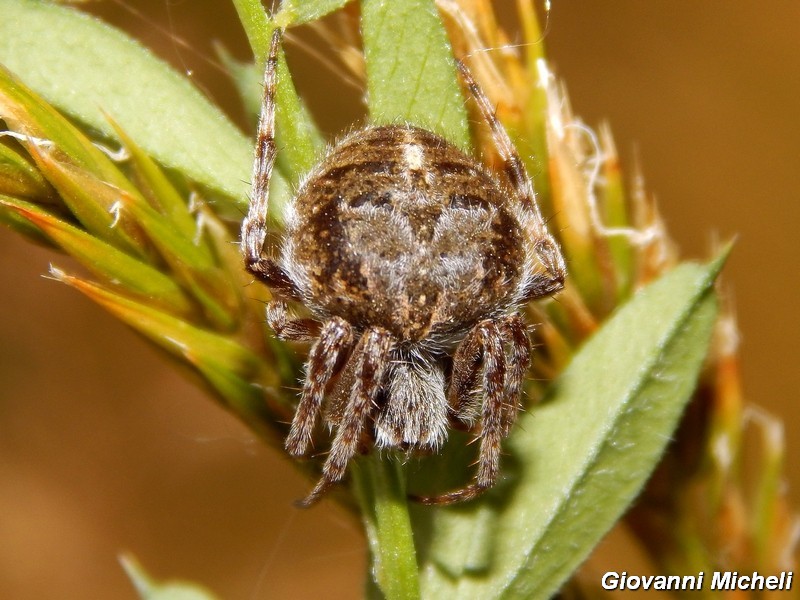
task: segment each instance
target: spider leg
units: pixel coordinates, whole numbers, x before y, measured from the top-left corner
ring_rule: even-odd
[[[482,330],[478,327],[474,327],[460,343],[453,357],[453,367],[448,389],[448,402],[455,417],[470,427],[478,415],[473,415],[471,409],[473,392],[477,389],[483,357]]]
[[[469,405],[469,398],[482,372],[482,387],[485,394],[481,409],[481,420],[480,445],[477,474],[473,483],[453,492],[431,497],[415,497],[418,501],[430,505],[444,505],[474,499],[495,483],[498,474],[501,444],[516,416],[522,380],[530,362],[529,343],[522,320],[517,314],[494,321],[484,321],[476,325],[462,341],[454,356],[453,370],[449,392],[451,406],[462,409]],[[508,369],[503,337],[508,335],[511,346],[511,363]]]
[[[503,415],[503,436],[507,435],[516,418],[519,409],[523,382],[531,362],[531,353],[530,340],[523,320],[518,313],[505,318],[498,322],[499,329],[510,344],[510,359],[506,379],[506,403]]]
[[[259,120],[254,163],[251,184],[251,201],[248,212],[242,224],[241,243],[246,269],[270,287],[293,299],[300,299],[300,292],[295,284],[281,266],[273,259],[264,255],[264,246],[268,232],[267,219],[269,204],[269,185],[276,156],[275,131],[275,101],[278,55],[283,30],[276,29],[273,34],[264,72],[263,99]]]
[[[546,272],[532,273],[520,291],[520,301],[526,301],[550,295],[562,289],[566,275],[566,269],[563,257],[557,243],[548,232],[536,201],[532,182],[518,153],[511,141],[506,130],[495,114],[495,110],[485,93],[473,77],[468,67],[458,59],[456,65],[482,115],[490,128],[494,143],[503,162],[505,173],[525,214],[524,226],[534,254]]]
[[[355,378],[348,403],[345,408],[324,467],[322,477],[310,494],[298,504],[303,507],[311,506],[322,496],[329,487],[343,478],[348,464],[358,449],[364,427],[381,386],[389,364],[390,353],[393,343],[391,335],[383,329],[371,328],[362,335],[350,359],[356,361],[354,370]]]
[[[481,328],[477,327],[471,330],[458,347],[453,358],[453,367],[448,390],[448,402],[455,416],[469,425],[480,415],[471,415],[472,396],[478,386],[485,345],[483,339],[485,334]],[[522,383],[531,361],[530,343],[523,319],[517,313],[497,320],[496,325],[503,339],[510,347],[510,361],[506,378],[507,414],[504,418],[504,425],[506,433],[515,419],[518,410]]]
[[[292,317],[285,302],[277,300],[273,300],[267,303],[266,315],[267,323],[273,330],[278,338],[283,340],[302,341],[308,341],[316,339],[320,336],[321,328],[319,321],[307,318],[303,319],[297,319]]]
[[[484,349],[484,384],[485,396],[483,404],[478,470],[475,483],[467,488],[465,496],[468,498],[478,494],[492,486],[496,481],[499,465],[501,443],[504,436],[503,417],[506,395],[506,359],[500,332],[497,325],[485,328],[483,337]]]
[[[536,217],[536,224],[544,232],[544,223],[536,203],[532,184],[521,159],[502,123],[497,119],[494,108],[483,90],[476,81],[468,67],[462,61],[457,60],[456,65],[470,93],[491,130],[493,139],[504,165],[504,171],[524,208]]]
[[[319,338],[311,348],[307,364],[305,381],[300,401],[293,419],[290,431],[285,443],[286,450],[293,456],[303,456],[311,445],[313,429],[321,407],[327,385],[335,374],[339,360],[352,346],[352,328],[344,319],[334,317],[322,327]]]

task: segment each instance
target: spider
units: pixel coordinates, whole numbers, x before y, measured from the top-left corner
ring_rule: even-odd
[[[436,452],[446,441],[449,427],[472,430],[480,441],[475,481],[453,492],[417,499],[429,505],[471,500],[493,485],[498,476],[501,442],[510,430],[519,408],[522,382],[530,363],[530,341],[519,310],[526,302],[553,294],[562,288],[567,271],[558,245],[547,231],[534,197],[533,187],[518,154],[486,96],[464,64],[456,60],[457,69],[489,127],[503,165],[502,173],[493,173],[440,136],[408,124],[372,125],[343,137],[302,181],[286,212],[286,230],[278,258],[265,251],[270,178],[276,155],[274,135],[277,60],[282,31],[274,30],[265,71],[249,211],[242,225],[242,247],[246,269],[274,292],[266,310],[267,322],[279,339],[312,341],[300,399],[284,447],[297,458],[310,452],[314,427],[322,417],[334,436],[318,483],[300,505],[309,507],[345,475],[352,457],[371,446],[415,452]],[[296,318],[289,310],[287,301],[304,304],[312,318]]]

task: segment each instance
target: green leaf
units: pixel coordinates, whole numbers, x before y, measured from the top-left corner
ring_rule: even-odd
[[[475,505],[440,508],[414,507],[415,531],[426,531],[427,538],[419,540],[423,596],[434,598],[550,598],[639,493],[660,457],[693,390],[706,353],[717,310],[713,284],[724,258],[707,265],[683,264],[637,294],[591,338],[552,387],[544,402],[522,415],[505,449],[511,453],[504,459],[504,480]]]
[[[0,207],[13,212],[33,226],[94,273],[135,295],[147,300],[149,304],[180,315],[189,316],[193,314],[193,307],[174,280],[148,264],[144,263],[74,226],[50,214],[33,204],[20,200],[0,195]]]
[[[138,176],[136,180],[142,193],[150,203],[154,207],[169,220],[170,224],[174,227],[185,237],[192,239],[197,235],[198,224],[190,211],[187,203],[159,167],[110,117],[110,123],[129,154],[131,162]]]
[[[206,316],[213,324],[224,330],[233,330],[239,317],[240,301],[237,285],[232,279],[231,274],[216,265],[208,247],[182,235],[169,220],[145,203],[136,201],[134,197],[124,193],[118,193],[119,212],[124,216],[130,216],[147,234],[175,275],[200,304],[203,308]]]
[[[433,0],[411,0],[404,2],[381,0],[362,0],[362,27],[367,76],[368,99],[371,120],[378,124],[408,122],[439,134],[462,149],[469,149],[471,145],[465,105],[457,80],[452,52]]]
[[[215,600],[216,596],[204,588],[194,583],[178,581],[158,582],[153,579],[132,555],[126,554],[120,556],[120,561],[124,569],[134,586],[141,600]]]
[[[278,391],[281,383],[274,371],[257,355],[233,338],[205,330],[173,316],[121,295],[94,283],[69,275],[51,266],[51,275],[78,290],[150,340],[183,362],[193,366],[222,399],[225,407],[233,412],[253,430],[269,441],[275,441],[276,431],[269,424],[284,421],[289,417],[287,401]]]
[[[58,192],[64,203],[88,232],[109,243],[134,255],[148,256],[148,245],[135,224],[125,219],[117,219],[115,208],[119,195],[124,194],[139,202],[145,202],[135,190],[129,193],[109,184],[90,173],[66,161],[61,161],[56,158],[56,153],[45,147],[40,148],[31,143],[29,150],[43,174]]]
[[[122,189],[132,191],[133,187],[113,162],[78,129],[49,104],[42,99],[41,95],[26,85],[17,77],[4,68],[0,68],[0,113],[8,128],[24,136],[19,142],[30,151],[34,147],[51,150],[59,161],[67,157],[77,167],[92,174],[106,182]],[[2,48],[3,40],[0,40],[0,58],[2,58]],[[4,24],[0,20],[0,30]]]
[[[16,203],[18,199],[0,194],[0,223],[6,226],[27,238],[31,242],[51,248],[55,247],[51,239],[44,235],[39,227],[35,226],[26,218],[22,216],[10,204]]]
[[[215,46],[215,52],[234,83],[252,130],[256,130],[261,105],[262,89],[262,80],[263,74],[252,61],[241,61],[235,58],[226,47],[218,42]]]
[[[245,209],[250,167],[252,163],[252,143],[186,79],[142,46],[119,31],[74,9],[37,0],[4,0],[0,27],[0,62],[20,76],[27,84],[64,112],[111,138],[116,137],[103,112],[110,114],[140,147],[164,165],[175,169],[236,203],[236,214]]]
[[[610,126],[606,123],[600,126],[599,134],[603,158],[602,173],[605,183],[602,187],[602,198],[603,218],[607,227],[612,228],[623,228],[631,226],[632,216],[630,212],[632,204],[626,192],[622,179],[622,174],[617,153],[610,130]],[[616,276],[617,285],[616,296],[618,301],[629,296],[636,267],[636,252],[631,240],[628,236],[616,235],[608,238],[608,243]]]
[[[33,199],[49,203],[58,203],[58,196],[39,170],[19,152],[4,143],[0,143],[0,191],[11,196]]]
[[[281,9],[275,17],[276,22],[283,26],[287,26],[291,24],[299,24],[318,19],[338,9],[347,4],[349,0],[284,0],[281,5]]]
[[[536,173],[535,184],[538,203],[549,202],[551,192],[549,180],[547,130],[548,100],[546,87],[538,83],[531,82],[530,91],[525,108],[525,118],[528,124],[527,130],[524,135],[512,135],[516,148],[527,165],[529,173]],[[536,13],[534,3],[518,2],[517,5],[521,27],[523,32],[522,50],[525,54],[525,61],[529,68],[545,60],[545,38]],[[553,214],[549,206],[540,206],[545,214]]]
[[[112,161],[81,132],[51,106],[6,70],[0,67],[0,113],[10,131],[14,131],[19,143],[34,161],[40,173],[58,192],[63,202],[88,231],[116,246],[142,256],[147,255],[147,244],[137,229],[124,221],[118,223],[112,213],[117,190],[123,190],[138,198],[138,192]],[[5,193],[14,193],[12,188]]]

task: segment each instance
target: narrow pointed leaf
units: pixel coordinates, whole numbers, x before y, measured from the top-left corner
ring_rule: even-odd
[[[0,194],[0,223],[6,226],[27,238],[31,241],[37,244],[53,248],[55,247],[51,239],[42,233],[41,229],[32,224],[29,220],[22,216],[13,208],[13,204],[19,201],[15,198]]]
[[[144,256],[148,255],[148,245],[139,228],[129,220],[120,219],[113,209],[124,192],[98,178],[88,171],[67,162],[58,160],[55,153],[48,148],[32,145],[30,149],[31,155],[45,176],[58,192],[65,204],[87,231],[114,246],[135,255]],[[134,198],[139,196],[134,191]]]
[[[69,115],[110,137],[115,135],[104,114],[110,114],[146,152],[164,165],[177,170],[224,196],[238,208],[234,215],[246,207],[246,194],[252,155],[252,143],[186,79],[125,34],[75,9],[37,0],[4,0],[0,27],[0,62],[23,78],[25,83]]]
[[[36,92],[3,67],[2,54],[2,45],[4,41],[0,36],[0,114],[10,130],[28,136],[30,140],[20,142],[30,151],[32,146],[40,145],[42,152],[46,149],[53,152],[58,161],[68,160],[76,166],[117,187],[131,191],[133,187],[112,161],[80,131]],[[5,20],[0,20],[0,33],[7,24]]]
[[[198,301],[213,324],[224,330],[230,330],[235,326],[239,312],[239,297],[232,281],[227,273],[217,266],[208,248],[199,240],[187,239],[176,230],[170,222],[152,208],[124,194],[120,194],[120,210],[122,214],[129,213],[133,220],[140,225],[179,279]]]
[[[417,531],[423,522],[437,546],[423,546],[423,596],[439,598],[517,598],[546,599],[553,595],[640,491],[663,451],[692,392],[706,352],[717,310],[713,282],[723,258],[708,265],[683,264],[640,292],[591,338],[554,385],[544,401],[522,416],[506,447],[505,473],[509,480],[497,484],[509,498],[502,502],[492,491],[476,506],[439,509],[416,508]],[[491,548],[477,559],[471,548]]]
[[[172,184],[162,170],[124,131],[121,127],[109,117],[112,126],[131,157],[132,162],[139,176],[140,189],[148,198],[153,206],[168,219],[172,226],[185,237],[192,238],[197,234],[197,224],[190,211],[186,202]]]
[[[598,249],[606,249],[606,241],[598,235],[592,223],[587,198],[587,182],[581,166],[574,161],[576,155],[567,140],[551,129],[548,133],[548,144],[550,155],[550,183],[553,195],[554,227],[559,232],[562,246],[569,269],[570,282],[577,287],[581,297],[587,305],[591,306],[612,295],[604,286],[602,259]]]
[[[201,329],[172,316],[120,295],[96,284],[66,274],[58,270],[54,270],[53,274],[57,279],[75,287],[109,310],[121,319],[172,353],[185,357],[212,357],[230,371],[244,375],[256,373],[260,368],[260,359],[254,354],[228,337]]]
[[[177,315],[190,316],[195,310],[183,292],[173,279],[149,265],[138,260],[76,227],[59,219],[33,204],[0,195],[0,206],[13,211],[40,231],[89,270],[131,293],[146,299],[151,306],[161,308]]]
[[[367,71],[368,100],[371,120],[376,123],[396,123],[406,121],[437,133],[463,149],[470,148],[470,139],[464,102],[457,80],[452,52],[433,0],[412,0],[405,2],[392,2],[384,0],[362,0],[362,29]]]
[[[150,576],[133,556],[127,554],[120,557],[120,562],[135,588],[140,600],[215,600],[215,596],[211,592],[196,584],[182,581],[172,581],[160,582],[156,581]]]
[[[630,211],[631,202],[627,195],[622,179],[622,175],[619,159],[609,126],[605,124],[600,127],[600,139],[602,146],[604,186],[602,188],[602,197],[603,217],[607,226],[611,228],[621,228],[632,227],[632,221]],[[609,248],[613,259],[617,282],[617,302],[629,296],[633,279],[634,270],[636,265],[634,248],[629,237],[616,234],[608,239]]]
[[[111,291],[94,283],[72,276],[53,268],[52,273],[55,278],[77,289],[159,346],[196,369],[219,395],[226,406],[255,431],[274,438],[274,431],[267,426],[277,419],[286,420],[288,408],[284,398],[275,391],[280,388],[280,382],[272,370],[267,367],[260,357],[231,338],[202,329],[173,316]]]
[[[35,166],[19,152],[0,142],[0,193],[16,197],[32,199],[44,203],[57,203],[58,195]]]
[[[516,138],[515,144],[523,160],[527,162],[528,172],[535,174],[535,186],[538,201],[543,204],[549,203],[551,192],[548,167],[547,126],[548,102],[546,88],[539,83],[531,82],[530,90],[525,108],[526,135]],[[523,50],[531,73],[535,73],[533,66],[545,65],[545,40],[533,2],[516,2],[523,33]],[[552,214],[551,205],[540,206],[545,214]]]

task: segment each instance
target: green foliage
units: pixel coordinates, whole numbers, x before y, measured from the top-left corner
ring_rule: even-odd
[[[344,6],[350,0],[286,0],[281,3],[281,9],[274,19],[279,23],[283,25],[304,23],[318,19]]]
[[[140,44],[119,31],[74,9],[38,0],[4,0],[0,27],[0,63],[23,77],[24,82],[65,113],[106,136],[114,138],[114,132],[105,115],[110,114],[146,152],[164,165],[177,170],[222,196],[223,206],[228,214],[237,215],[246,207],[246,196],[253,151],[251,142],[184,77],[174,71]]]
[[[86,294],[199,375],[223,404],[267,440],[279,438],[292,407],[277,390],[293,386],[297,371],[291,350],[252,333],[260,322],[243,301],[241,260],[226,242],[235,234],[218,217],[243,210],[253,146],[191,84],[121,33],[74,10],[45,2],[7,0],[0,28],[0,62],[23,75],[27,86],[0,70],[0,115],[20,142],[0,145],[0,218],[22,233],[50,243],[79,259],[100,281],[89,281],[54,269],[55,277]],[[639,292],[597,331],[548,390],[543,401],[523,415],[505,446],[503,480],[480,500],[452,507],[407,506],[405,470],[412,472],[408,486],[423,493],[464,484],[471,475],[472,448],[456,433],[441,455],[427,458],[407,470],[398,461],[375,454],[354,464],[354,480],[372,556],[373,581],[387,598],[547,598],[553,594],[630,504],[657,463],[694,388],[717,312],[713,283],[724,259],[705,265],[683,264]],[[445,31],[432,0],[361,1],[370,118],[376,123],[410,122],[439,133],[462,148],[471,148],[465,108]],[[278,224],[289,186],[313,165],[324,143],[294,88],[281,51],[276,118],[282,151],[272,185],[272,218]],[[274,26],[256,0],[234,0],[258,63],[263,62]],[[566,145],[550,156],[565,168],[554,177],[551,186],[577,205],[585,202],[585,181]],[[38,95],[95,132],[123,142],[131,158],[128,170],[119,167]],[[130,560],[125,563],[143,598],[211,598],[202,590],[155,584]],[[285,2],[277,18],[282,27],[315,18],[345,3],[321,0],[307,3]],[[560,210],[568,256],[595,256],[595,239],[569,224],[570,210]],[[202,186],[224,201],[214,210],[189,208],[183,178]],[[601,297],[605,289],[595,258],[581,266],[584,296]],[[625,274],[633,268],[628,246],[611,249]],[[252,67],[240,66],[244,89],[252,89]],[[631,284],[628,277],[614,293],[624,298]],[[530,105],[539,107],[546,99],[538,93]],[[622,192],[612,199],[622,212]],[[614,225],[628,223],[607,214]]]
[[[464,103],[456,77],[452,53],[433,0],[412,0],[404,2],[390,2],[383,0],[365,0],[361,3],[362,13],[362,30],[367,70],[368,100],[371,120],[376,123],[396,123],[406,121],[435,132],[463,149],[471,147]]]

